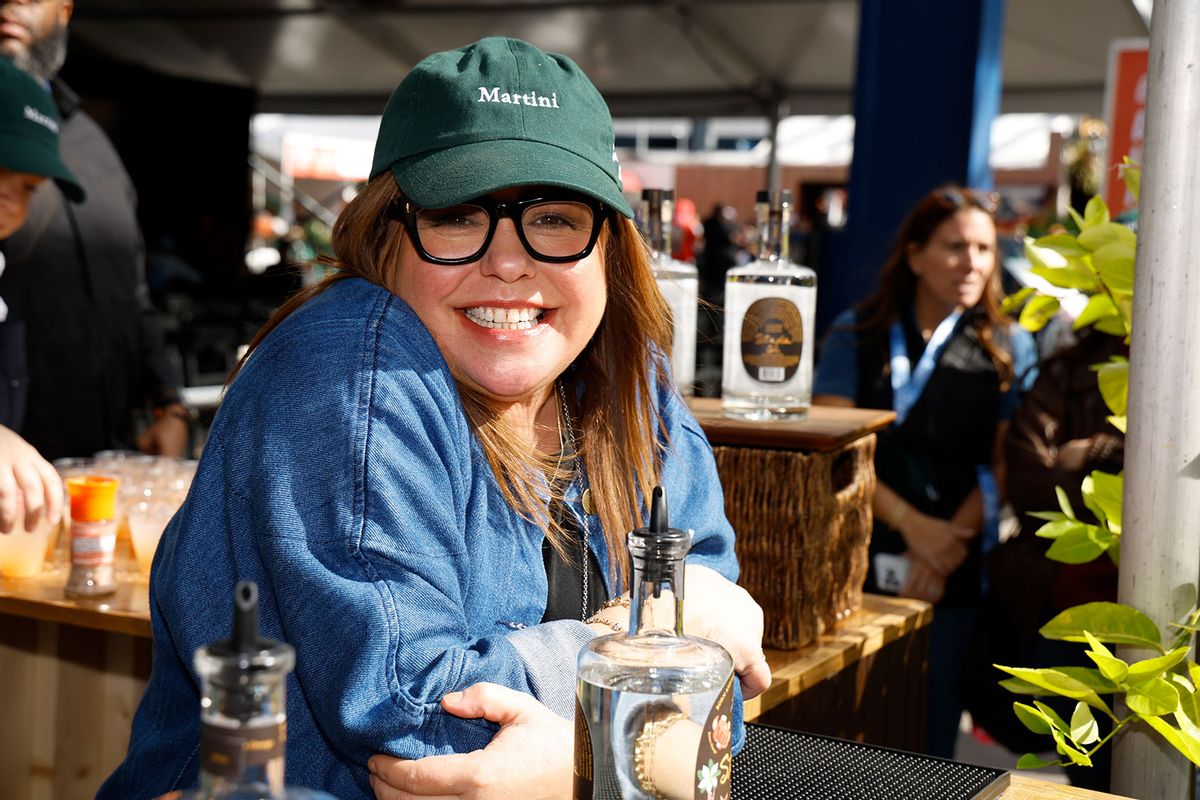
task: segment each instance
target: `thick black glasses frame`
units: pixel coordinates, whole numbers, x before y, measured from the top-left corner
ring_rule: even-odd
[[[404,198],[399,198],[390,205],[390,216],[404,224],[412,239],[417,252],[423,260],[437,265],[455,266],[470,263],[480,259],[490,246],[500,219],[507,218],[512,220],[520,241],[527,252],[537,260],[548,263],[567,263],[583,259],[593,251],[604,223],[609,215],[607,205],[586,196],[573,195],[549,195],[526,198],[514,201],[498,201],[488,197],[478,198],[459,204],[479,207],[488,214],[489,227],[481,247],[474,253],[465,257],[450,259],[433,256],[424,249],[417,227],[417,215],[425,209]],[[589,206],[593,211],[593,227],[585,247],[577,253],[566,256],[548,256],[535,250],[526,237],[521,218],[525,209],[536,204],[561,201],[577,202]]]

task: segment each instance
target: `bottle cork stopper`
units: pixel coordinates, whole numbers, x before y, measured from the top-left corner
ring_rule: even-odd
[[[72,519],[82,521],[94,521],[115,519],[116,513],[116,496],[119,482],[116,478],[92,475],[69,478],[66,482],[70,501]]]

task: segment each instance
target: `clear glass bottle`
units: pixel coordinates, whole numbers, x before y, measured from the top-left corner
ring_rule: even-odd
[[[119,482],[116,478],[92,475],[68,478],[66,482],[70,502],[71,536],[71,569],[63,592],[70,598],[88,598],[105,596],[116,592],[115,568],[114,561],[118,522],[116,504]]]
[[[758,192],[756,203],[758,254],[753,262],[726,272],[722,396],[723,412],[728,416],[750,419],[803,419],[811,406],[814,320],[816,303],[816,274],[810,268],[790,262],[787,253],[791,205],[790,191]]]
[[[653,492],[650,524],[629,533],[632,574],[629,631],[598,637],[582,647],[578,660],[574,797],[601,800],[648,800],[659,797],[725,800],[730,794],[733,678],[733,662],[728,652],[713,642],[683,633],[684,563],[692,534],[668,526],[666,500],[660,487]]]
[[[335,800],[324,792],[285,786],[286,700],[286,680],[295,663],[294,649],[286,644],[258,637],[258,593],[256,583],[242,580],[235,589],[232,638],[214,642],[195,651],[194,665],[202,680],[200,789],[184,794],[180,800]]]
[[[696,359],[698,284],[698,272],[697,267],[671,257],[671,230],[674,208],[674,191],[662,189],[643,189],[641,215],[648,244],[651,251],[651,265],[659,288],[671,310],[673,327],[672,368],[676,384],[683,395],[690,396],[694,390]]]

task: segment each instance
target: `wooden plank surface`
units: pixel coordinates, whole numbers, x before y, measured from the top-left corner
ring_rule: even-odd
[[[117,560],[118,589],[113,595],[89,600],[74,600],[66,597],[63,590],[69,570],[60,553],[54,561],[48,562],[42,574],[35,578],[17,580],[0,578],[0,613],[24,618],[77,626],[94,630],[145,637],[150,637],[148,578],[136,570],[131,558]]]
[[[1000,796],[1002,800],[1130,800],[1121,796],[1058,784],[1013,774],[1009,788]]]
[[[767,691],[745,703],[745,718],[750,722],[766,711],[790,699],[866,656],[877,652],[885,645],[929,624],[932,619],[932,607],[923,601],[866,594],[863,601],[863,607],[834,631],[822,635],[812,644],[794,651],[767,650],[766,654],[772,673],[772,685]]]
[[[713,445],[735,445],[778,449],[828,452],[839,448],[861,437],[879,430],[891,423],[895,416],[891,410],[883,410],[813,406],[806,419],[798,421],[752,421],[729,418],[722,415],[720,398],[689,398],[689,406]]]

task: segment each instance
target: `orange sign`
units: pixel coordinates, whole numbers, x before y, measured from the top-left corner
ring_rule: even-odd
[[[1136,206],[1136,201],[1128,191],[1118,171],[1125,156],[1140,164],[1143,150],[1148,62],[1148,40],[1142,39],[1116,40],[1111,47],[1108,77],[1106,88],[1105,119],[1109,129],[1109,141],[1104,178],[1104,198],[1113,217]]]

